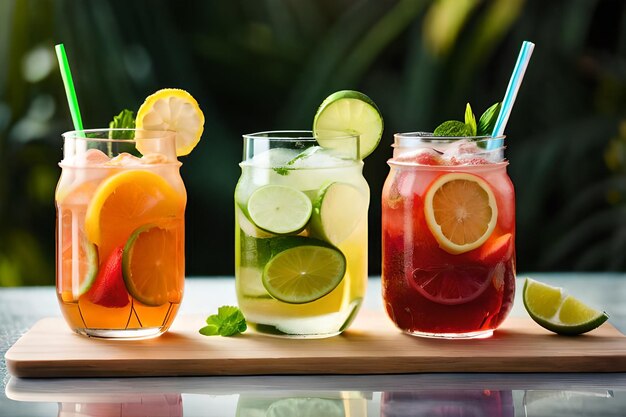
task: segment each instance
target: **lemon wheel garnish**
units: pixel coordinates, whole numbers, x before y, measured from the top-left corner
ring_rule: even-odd
[[[176,133],[176,148],[177,156],[183,156],[189,154],[196,146],[202,135],[205,121],[204,116],[196,100],[186,91],[179,89],[162,89],[147,97],[137,113],[136,122],[136,128],[141,129],[163,131],[172,131]],[[142,141],[137,137],[136,142],[137,149],[144,155],[155,151],[149,147],[149,141]]]
[[[497,223],[498,211],[494,194],[489,185],[481,178],[475,175],[464,173],[450,173],[438,177],[430,186],[425,196],[424,207],[425,216],[428,227],[442,249],[451,254],[461,254],[480,247],[491,235]]]

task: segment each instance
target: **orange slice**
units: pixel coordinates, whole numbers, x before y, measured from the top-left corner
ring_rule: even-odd
[[[438,177],[430,186],[426,194],[424,205],[425,217],[428,227],[442,249],[451,254],[461,254],[480,247],[491,235],[497,223],[498,211],[494,194],[489,185],[481,178],[475,175],[464,173],[449,173]]]
[[[187,155],[193,150],[199,141],[203,132],[205,119],[203,114],[196,100],[185,90],[168,88],[160,90],[146,98],[138,111],[136,119],[136,128],[141,129],[163,131],[172,131],[176,133],[176,148],[177,156]],[[144,155],[154,152],[158,152],[158,149],[151,149],[151,141],[142,141],[140,137],[136,137],[136,148]]]
[[[489,286],[492,280],[492,268],[476,265],[471,265],[455,266],[446,265],[442,266],[431,266],[423,268],[418,268],[413,271],[412,278],[409,282],[419,293],[429,300],[438,304],[451,305],[458,305],[472,301],[479,297]]]
[[[171,294],[176,299],[176,292],[181,291],[180,285],[184,273],[178,262],[184,254],[178,249],[182,247],[173,230],[149,225],[140,228],[134,232],[124,247],[122,266],[124,281],[129,292],[137,301],[149,306],[159,306],[168,302]]]
[[[148,171],[138,170],[129,170],[112,175],[103,181],[96,190],[87,208],[85,219],[85,231],[88,239],[98,246],[101,259],[105,258],[114,247],[124,245],[133,231],[144,224],[158,224],[173,218],[182,217],[184,208],[184,197],[177,193],[167,181],[157,174]]]

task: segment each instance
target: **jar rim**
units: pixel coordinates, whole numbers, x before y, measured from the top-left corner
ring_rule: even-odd
[[[141,132],[141,140],[160,140],[171,137],[175,140],[176,132],[174,131],[141,129],[135,128],[97,128],[95,129],[87,129],[66,131],[60,135],[65,139],[100,142],[134,142],[137,132]],[[133,132],[133,138],[113,138],[109,137],[109,133],[121,133],[124,132]]]
[[[487,135],[479,136],[436,136],[431,132],[414,131],[416,132],[395,133],[394,136],[395,139],[419,140],[429,142],[450,142],[463,140],[476,141],[501,140],[506,139],[506,135],[492,136]]]
[[[241,135],[246,139],[258,139],[281,140],[313,141],[317,141],[317,140],[314,134],[311,130],[270,130],[266,131],[263,131],[245,134]],[[332,131],[321,131],[326,132],[337,133],[337,135],[333,135],[331,139],[339,139],[358,138],[361,136],[357,134],[351,134],[346,132]]]

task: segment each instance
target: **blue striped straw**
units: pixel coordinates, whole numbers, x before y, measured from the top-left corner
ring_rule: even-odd
[[[502,136],[509,118],[513,106],[527,67],[534,49],[534,43],[528,41],[524,41],[505,94],[501,110],[497,119],[494,130],[491,136],[494,137]],[[490,150],[503,146],[503,139],[489,141],[487,149]]]

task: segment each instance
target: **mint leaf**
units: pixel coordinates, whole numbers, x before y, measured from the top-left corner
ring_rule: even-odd
[[[301,159],[307,158],[308,157],[316,152],[322,148],[315,146],[314,147],[310,147],[305,150],[292,159],[286,164],[290,166],[296,163],[295,162]]]
[[[476,136],[477,132],[477,128],[476,119],[472,111],[471,107],[469,103],[468,102],[466,106],[465,117],[465,123],[470,129],[470,136]]]
[[[242,333],[248,328],[244,317],[239,308],[232,306],[223,306],[218,308],[218,313],[210,316],[206,320],[207,325],[199,330],[200,333],[206,336],[220,335],[226,337]]]
[[[454,120],[450,120],[442,123],[434,130],[434,136],[460,137],[465,136],[471,136],[471,128],[465,123],[458,121]]]
[[[109,124],[109,129],[134,129],[136,125],[135,120],[134,112],[127,109],[123,109],[118,115],[114,116],[113,120]],[[128,138],[128,135],[125,135],[120,132],[110,132],[110,139],[121,139],[125,137]]]
[[[134,112],[127,109],[123,109],[118,115],[114,116],[113,120],[109,124],[109,128],[134,129],[136,125],[135,124],[135,119]]]
[[[285,176],[289,174],[288,166],[294,165],[296,161],[308,157],[316,152],[321,148],[317,147],[310,147],[305,150],[286,163],[285,166],[273,168],[276,173],[280,175]]]
[[[481,116],[478,123],[477,134],[479,136],[491,136],[492,134],[501,109],[501,102],[497,102],[486,110]]]
[[[232,315],[240,314],[240,309],[234,306],[221,306],[223,307],[219,307],[218,311],[217,318],[222,321],[222,322],[230,319]]]
[[[200,329],[199,331],[202,335],[209,336],[219,335],[219,326],[213,325],[209,325]]]

